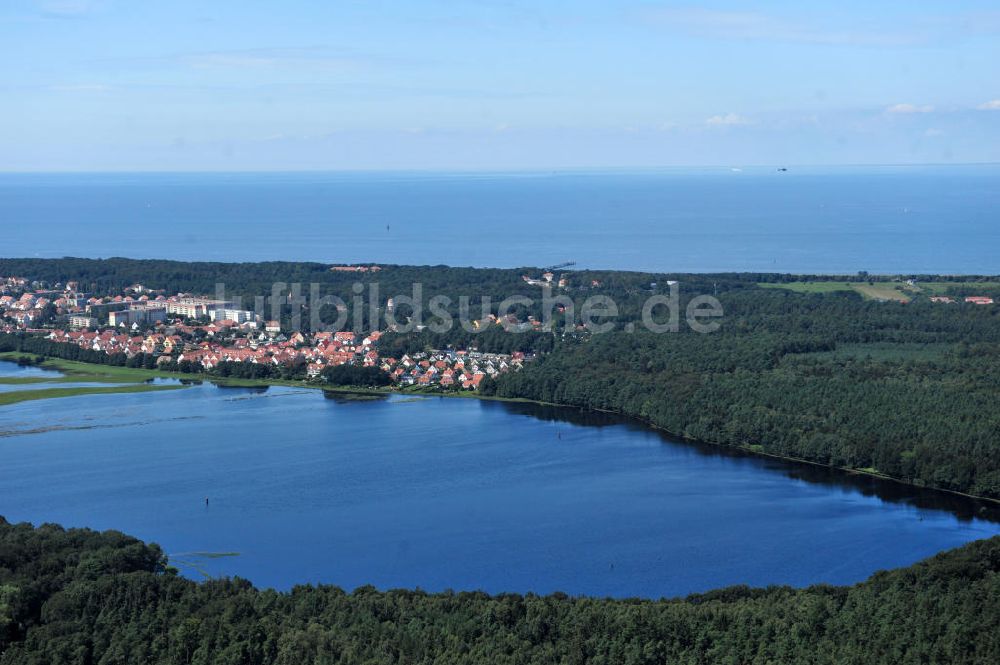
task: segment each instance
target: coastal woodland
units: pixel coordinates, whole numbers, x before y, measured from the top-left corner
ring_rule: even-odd
[[[807,662],[821,664],[1000,663],[1000,537],[969,544],[904,569],[878,573],[852,587],[816,586],[804,589],[732,587],[676,600],[624,600],[468,592],[380,591],[368,586],[349,591],[332,586],[299,586],[286,593],[257,589],[240,578],[197,583],[177,575],[159,548],[119,533],[8,523],[0,517],[0,665],[142,664],[289,665],[387,663],[603,663],[607,664]]]

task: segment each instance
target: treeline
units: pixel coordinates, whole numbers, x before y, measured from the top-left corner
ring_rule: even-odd
[[[7,523],[0,517],[0,665],[104,665],[132,663],[171,665],[285,665],[386,663],[584,663],[626,665],[670,663],[813,663],[817,664],[1000,663],[1000,538],[976,542],[903,569],[877,573],[866,582],[849,587],[816,586],[805,589],[732,587],[676,600],[621,600],[468,592],[379,591],[367,586],[348,592],[333,586],[297,586],[289,594],[259,589],[240,579],[196,583],[175,575],[159,548],[118,533]]]
[[[108,354],[103,351],[83,348],[75,344],[55,342],[36,335],[0,333],[0,352],[17,352],[81,362],[126,367],[152,369],[156,369],[156,357],[150,354],[138,354],[130,358],[123,353]]]
[[[345,386],[383,387],[393,384],[390,376],[379,368],[354,365],[338,365],[326,367],[322,370],[321,375],[327,382],[334,385]]]

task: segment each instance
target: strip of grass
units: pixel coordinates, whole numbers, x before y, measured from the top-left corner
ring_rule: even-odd
[[[44,362],[36,366],[43,369],[60,371],[66,376],[60,377],[37,377],[40,381],[30,381],[36,377],[19,377],[17,383],[50,382],[75,382],[136,383],[144,382],[154,378],[167,378],[190,381],[208,381],[221,385],[240,387],[259,387],[271,385],[298,387],[305,385],[302,381],[291,381],[276,379],[246,379],[223,377],[208,375],[131,368],[109,365],[87,363],[47,357]],[[29,354],[17,352],[1,352],[0,360],[16,360]]]
[[[912,287],[896,282],[847,282],[825,281],[811,281],[807,282],[761,283],[757,284],[764,288],[777,288],[789,290],[799,293],[857,292],[866,299],[875,300],[892,300],[902,302],[908,302],[911,298]]]
[[[0,385],[31,385],[41,383],[57,383],[70,381],[69,377],[44,377],[32,376],[30,377],[0,377]]]
[[[839,291],[851,291],[855,290],[850,282],[823,281],[807,282],[798,282],[760,283],[757,285],[764,288],[785,289],[800,293],[827,293]]]
[[[912,296],[906,292],[910,289],[905,286],[898,283],[888,282],[875,282],[870,284],[866,282],[858,282],[853,288],[867,299],[880,300],[892,300],[902,302],[909,302]]]
[[[64,382],[79,382],[84,380],[90,382],[129,383],[143,382],[153,378],[190,378],[190,375],[141,369],[136,369],[109,365],[93,364],[54,358],[46,358],[44,362],[36,366],[42,369],[62,372],[64,376],[56,377],[17,377],[17,383]],[[0,360],[16,360],[29,354],[14,352],[2,352],[0,356]]]
[[[206,381],[220,386],[233,387],[261,388],[271,386],[321,389],[329,393],[365,393],[375,395],[398,393],[425,394],[435,396],[456,396],[479,397],[474,391],[444,392],[431,387],[414,386],[407,388],[384,387],[376,388],[341,386],[295,380],[271,379],[247,379],[228,377],[219,377],[207,374],[169,372],[157,370],[135,369],[116,366],[86,363],[47,357],[38,367],[63,372],[65,376],[46,380],[56,382],[71,382],[140,383],[155,378],[166,378],[194,382]],[[16,360],[29,354],[17,352],[0,352],[0,360]],[[30,392],[44,392],[49,389],[38,389]],[[18,377],[23,379],[32,377]]]
[[[907,302],[916,294],[928,295],[944,294],[954,290],[966,295],[975,295],[1000,289],[1000,282],[992,281],[916,282],[913,286],[899,282],[877,281],[871,283],[863,282],[814,281],[759,283],[761,288],[783,289],[801,293],[857,292],[867,299]]]
[[[7,392],[0,393],[0,406],[4,406],[32,400],[49,399],[94,394],[105,394],[134,393],[181,389],[187,386],[178,385],[128,384],[114,386],[98,387],[50,388]]]
[[[942,294],[946,293],[951,289],[957,289],[963,292],[964,295],[975,295],[980,294],[984,291],[1000,289],[1000,282],[992,281],[977,282],[973,281],[962,282],[961,280],[954,282],[917,282],[916,286],[923,291],[930,294]]]

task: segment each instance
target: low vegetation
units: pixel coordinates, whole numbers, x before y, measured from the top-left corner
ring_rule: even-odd
[[[27,401],[71,397],[85,395],[99,395],[150,392],[181,389],[184,385],[164,385],[141,384],[137,385],[90,386],[36,389],[0,392],[0,406],[5,406]]]
[[[177,373],[173,374],[154,370],[141,369],[105,364],[75,361],[51,356],[27,354],[16,351],[1,351],[0,360],[28,364],[54,373],[50,376],[18,377],[0,377],[1,383],[31,383],[86,382],[128,383],[142,382],[155,378],[190,378]]]
[[[909,302],[918,296],[945,295],[960,297],[972,295],[989,295],[1000,291],[1000,282],[987,280],[975,281],[915,281],[911,283],[898,280],[870,279],[847,281],[822,280],[766,282],[758,284],[764,288],[778,288],[801,293],[819,294],[840,292],[859,293],[863,298],[874,300]]]

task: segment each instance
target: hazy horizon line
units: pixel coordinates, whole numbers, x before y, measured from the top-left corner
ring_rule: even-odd
[[[525,265],[508,267],[485,265],[427,264],[413,264],[373,261],[329,262],[310,260],[277,258],[264,260],[195,260],[160,257],[135,257],[114,255],[102,257],[65,255],[60,257],[16,256],[0,256],[0,261],[56,261],[70,259],[101,261],[120,259],[131,261],[158,261],[184,263],[203,263],[233,265],[269,263],[299,263],[329,266],[367,266],[376,265],[382,268],[437,268],[515,271],[526,269],[546,269],[543,265]],[[677,271],[671,272],[592,267],[565,268],[561,272],[595,272],[677,276],[690,275],[702,276],[711,275],[775,275],[807,277],[857,277],[863,273],[866,277],[906,277],[910,278],[933,277],[978,277],[991,278],[1000,277],[1000,273],[914,272],[881,272],[862,270],[850,272],[823,272],[736,270]]]
[[[647,166],[584,166],[471,167],[451,168],[433,167],[377,168],[349,168],[257,169],[94,169],[10,169],[0,168],[0,175],[165,174],[320,174],[324,173],[357,174],[430,173],[459,174],[578,172],[640,172],[673,171],[691,169],[723,169],[733,172],[738,172],[743,169],[773,169],[860,168],[945,167],[1000,166],[1000,161],[973,161],[969,162],[849,162],[827,163],[717,163]]]

